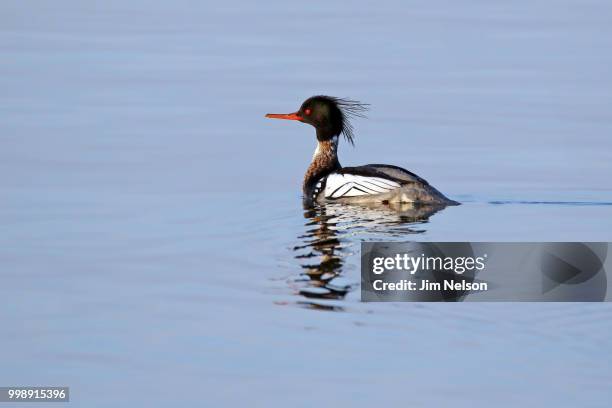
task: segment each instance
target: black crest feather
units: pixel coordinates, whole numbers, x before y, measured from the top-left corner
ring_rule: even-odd
[[[323,95],[319,95],[318,98],[326,99],[336,104],[340,111],[342,118],[342,128],[341,132],[347,141],[352,145],[354,145],[354,129],[350,120],[357,117],[360,118],[366,118],[365,113],[369,108],[369,104],[346,98],[341,98]]]

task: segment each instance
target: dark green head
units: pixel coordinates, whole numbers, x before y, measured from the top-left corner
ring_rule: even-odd
[[[363,113],[367,108],[367,104],[363,104],[352,100],[322,95],[318,95],[309,98],[303,103],[297,112],[289,114],[267,114],[266,117],[280,119],[297,120],[311,125],[317,129],[317,138],[321,141],[330,139],[341,134],[352,144],[354,144],[354,139],[353,128],[350,122],[351,117],[364,117]]]

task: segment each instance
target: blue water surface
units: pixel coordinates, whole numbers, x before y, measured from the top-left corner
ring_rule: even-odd
[[[363,240],[612,241],[612,110],[612,3],[604,1],[316,1],[300,2],[194,1],[75,1],[31,2],[4,0],[0,6],[0,274],[0,385],[70,385],[72,407],[261,406],[508,406],[610,407],[612,372],[606,356],[612,345],[611,307],[607,304],[367,304],[359,302],[359,243]],[[339,145],[342,164],[387,163],[409,168],[462,204],[423,218],[386,210],[332,205],[304,211],[300,196],[301,178],[315,148],[314,130],[305,124],[266,120],[265,112],[294,112],[306,97],[321,93],[357,99],[372,104],[367,119],[356,120],[356,146]]]

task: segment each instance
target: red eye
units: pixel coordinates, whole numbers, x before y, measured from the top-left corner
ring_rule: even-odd
[[[306,108],[304,111],[304,112],[306,115],[310,115],[311,114],[311,110],[310,108]]]

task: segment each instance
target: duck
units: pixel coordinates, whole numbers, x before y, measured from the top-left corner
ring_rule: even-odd
[[[425,180],[414,173],[398,166],[386,164],[372,164],[350,167],[341,166],[338,156],[339,141],[341,134],[348,143],[354,146],[355,134],[351,119],[363,116],[369,105],[351,99],[322,95],[315,95],[305,100],[297,112],[285,114],[267,113],[267,118],[297,121],[313,126],[316,131],[317,145],[310,164],[305,173],[302,186],[304,207],[332,202],[350,204],[368,204],[375,203],[384,205],[399,204],[426,205],[440,207],[461,204],[444,195]]]

